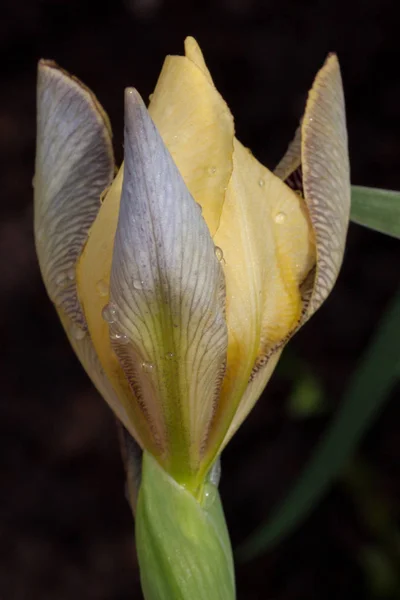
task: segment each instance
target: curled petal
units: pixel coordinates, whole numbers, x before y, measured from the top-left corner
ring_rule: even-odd
[[[87,237],[87,233],[95,218],[100,206],[100,195],[111,182],[114,175],[114,163],[109,122],[107,117],[94,96],[85,86],[49,61],[41,61],[39,65],[37,101],[38,105],[37,126],[37,143],[34,185],[35,189],[35,236],[39,261],[44,281],[50,298],[74,323],[85,326],[76,293],[75,276],[75,266]]]
[[[350,209],[350,171],[348,154],[344,96],[339,64],[336,55],[332,54],[328,58],[316,78],[309,94],[302,123],[286,154],[275,170],[277,175],[303,194],[315,233],[317,256],[316,273],[306,284],[303,290],[307,299],[307,308],[303,316],[301,324],[316,311],[329,294],[336,280],[343,259]]]
[[[114,163],[109,120],[95,97],[83,84],[49,61],[40,61],[38,72],[37,111],[37,146],[34,185],[35,239],[41,272],[49,295],[56,307],[63,325],[74,349],[82,364],[95,385],[124,425],[137,437],[125,410],[119,401],[111,385],[105,376],[87,331],[87,323],[77,295],[75,271],[77,260],[87,239],[88,231],[96,216],[100,206],[100,197],[103,191],[112,181],[114,174]]]
[[[302,135],[301,126],[299,126],[296,131],[295,136],[288,148],[285,154],[275,169],[274,172],[279,178],[286,182],[286,180],[301,166],[301,143]],[[301,184],[301,192],[302,190],[302,182]]]
[[[307,318],[316,311],[329,294],[336,280],[342,262],[349,219],[351,194],[344,97],[339,65],[336,55],[330,55],[318,75],[310,92],[302,125],[302,162],[304,195],[315,232],[317,255],[317,261],[315,281],[307,313]]]

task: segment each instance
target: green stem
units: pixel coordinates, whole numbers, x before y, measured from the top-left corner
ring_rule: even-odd
[[[170,477],[150,454],[143,452],[142,477],[136,511],[136,540],[143,593],[146,600],[234,600],[235,596],[234,569],[230,542],[217,486],[209,481],[205,482],[201,500],[197,501],[192,494]]]

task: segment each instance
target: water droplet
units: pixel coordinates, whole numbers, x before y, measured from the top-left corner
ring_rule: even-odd
[[[118,330],[114,330],[110,332],[110,337],[112,340],[124,345],[129,343],[129,338],[125,334],[118,331]]]
[[[203,500],[202,504],[204,509],[210,509],[214,503],[217,497],[218,491],[217,493],[217,488],[213,485],[206,485],[204,492]]]
[[[145,283],[141,280],[133,280],[133,285],[134,289],[139,290],[143,289],[143,283]]]
[[[67,272],[67,276],[70,281],[74,281],[75,279],[75,270],[72,266],[71,268],[69,268]]]
[[[210,176],[214,176],[216,174],[217,168],[214,166],[212,166],[208,168],[208,173]]]
[[[260,187],[264,187],[265,183],[264,179],[260,178],[258,182],[258,184]]]
[[[165,356],[166,360],[172,360],[174,357],[174,353],[170,352],[168,352]]]
[[[71,334],[74,339],[77,340],[82,340],[86,335],[86,331],[83,329],[78,325],[74,323],[72,326],[71,330]]]
[[[224,256],[221,248],[217,246],[215,246],[215,255],[218,261],[222,261]]]
[[[57,286],[60,286],[64,284],[67,277],[66,273],[65,272],[62,272],[58,273],[55,279],[55,282]]]
[[[144,361],[143,363],[142,361],[141,367],[143,371],[148,372],[148,373],[153,371],[154,365],[150,362],[148,362]]]
[[[282,224],[285,222],[286,218],[286,214],[282,212],[280,212],[276,214],[275,218],[275,222],[278,224]]]
[[[110,324],[115,322],[116,314],[116,310],[115,306],[111,303],[105,305],[102,311],[102,316],[105,321]]]
[[[106,297],[108,294],[108,285],[105,280],[101,279],[103,280],[99,280],[96,285],[96,289],[98,293],[101,297]]]

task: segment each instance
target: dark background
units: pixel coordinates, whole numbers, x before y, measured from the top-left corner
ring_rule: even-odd
[[[141,598],[131,515],[124,497],[123,474],[113,417],[82,371],[68,343],[41,282],[32,236],[32,186],[35,140],[35,71],[38,58],[51,58],[83,80],[95,92],[112,120],[117,157],[121,159],[123,88],[134,84],[145,98],[152,92],[166,53],[182,53],[184,36],[193,34],[201,45],[214,80],[235,115],[237,136],[270,168],[276,164],[294,133],[312,80],[330,50],[339,53],[346,95],[353,183],[400,189],[400,119],[399,30],[397,2],[217,0],[135,0],[95,2],[74,0],[2,0],[0,22],[0,187],[1,191],[0,250],[1,377],[0,384],[0,599],[8,600],[67,600],[78,599],[121,600]],[[315,375],[323,389],[327,409],[308,416],[291,414],[287,400],[297,381],[288,368],[280,368],[258,405],[224,454],[221,491],[234,547],[244,540],[286,493],[325,428],[384,308],[396,289],[399,279],[399,249],[396,241],[351,225],[345,262],[337,286],[322,309],[291,343],[282,366],[295,356]],[[400,597],[400,585],[389,581],[396,569],[392,553],[364,501],[376,496],[378,508],[395,534],[399,516],[400,480],[399,407],[394,392],[351,463],[356,472],[366,472],[366,488],[360,493],[353,476],[344,473],[310,517],[286,541],[255,561],[237,565],[238,599],[334,599]],[[381,585],[379,576],[389,570]]]

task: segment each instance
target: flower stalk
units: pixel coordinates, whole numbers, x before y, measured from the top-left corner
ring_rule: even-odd
[[[204,485],[201,500],[196,500],[190,492],[182,487],[163,469],[159,465],[151,455],[145,452],[143,458],[143,467],[141,484],[138,497],[136,515],[136,543],[141,572],[142,589],[146,599],[153,600],[181,599],[206,600],[234,600],[235,594],[234,569],[230,541],[217,486],[208,480]]]

